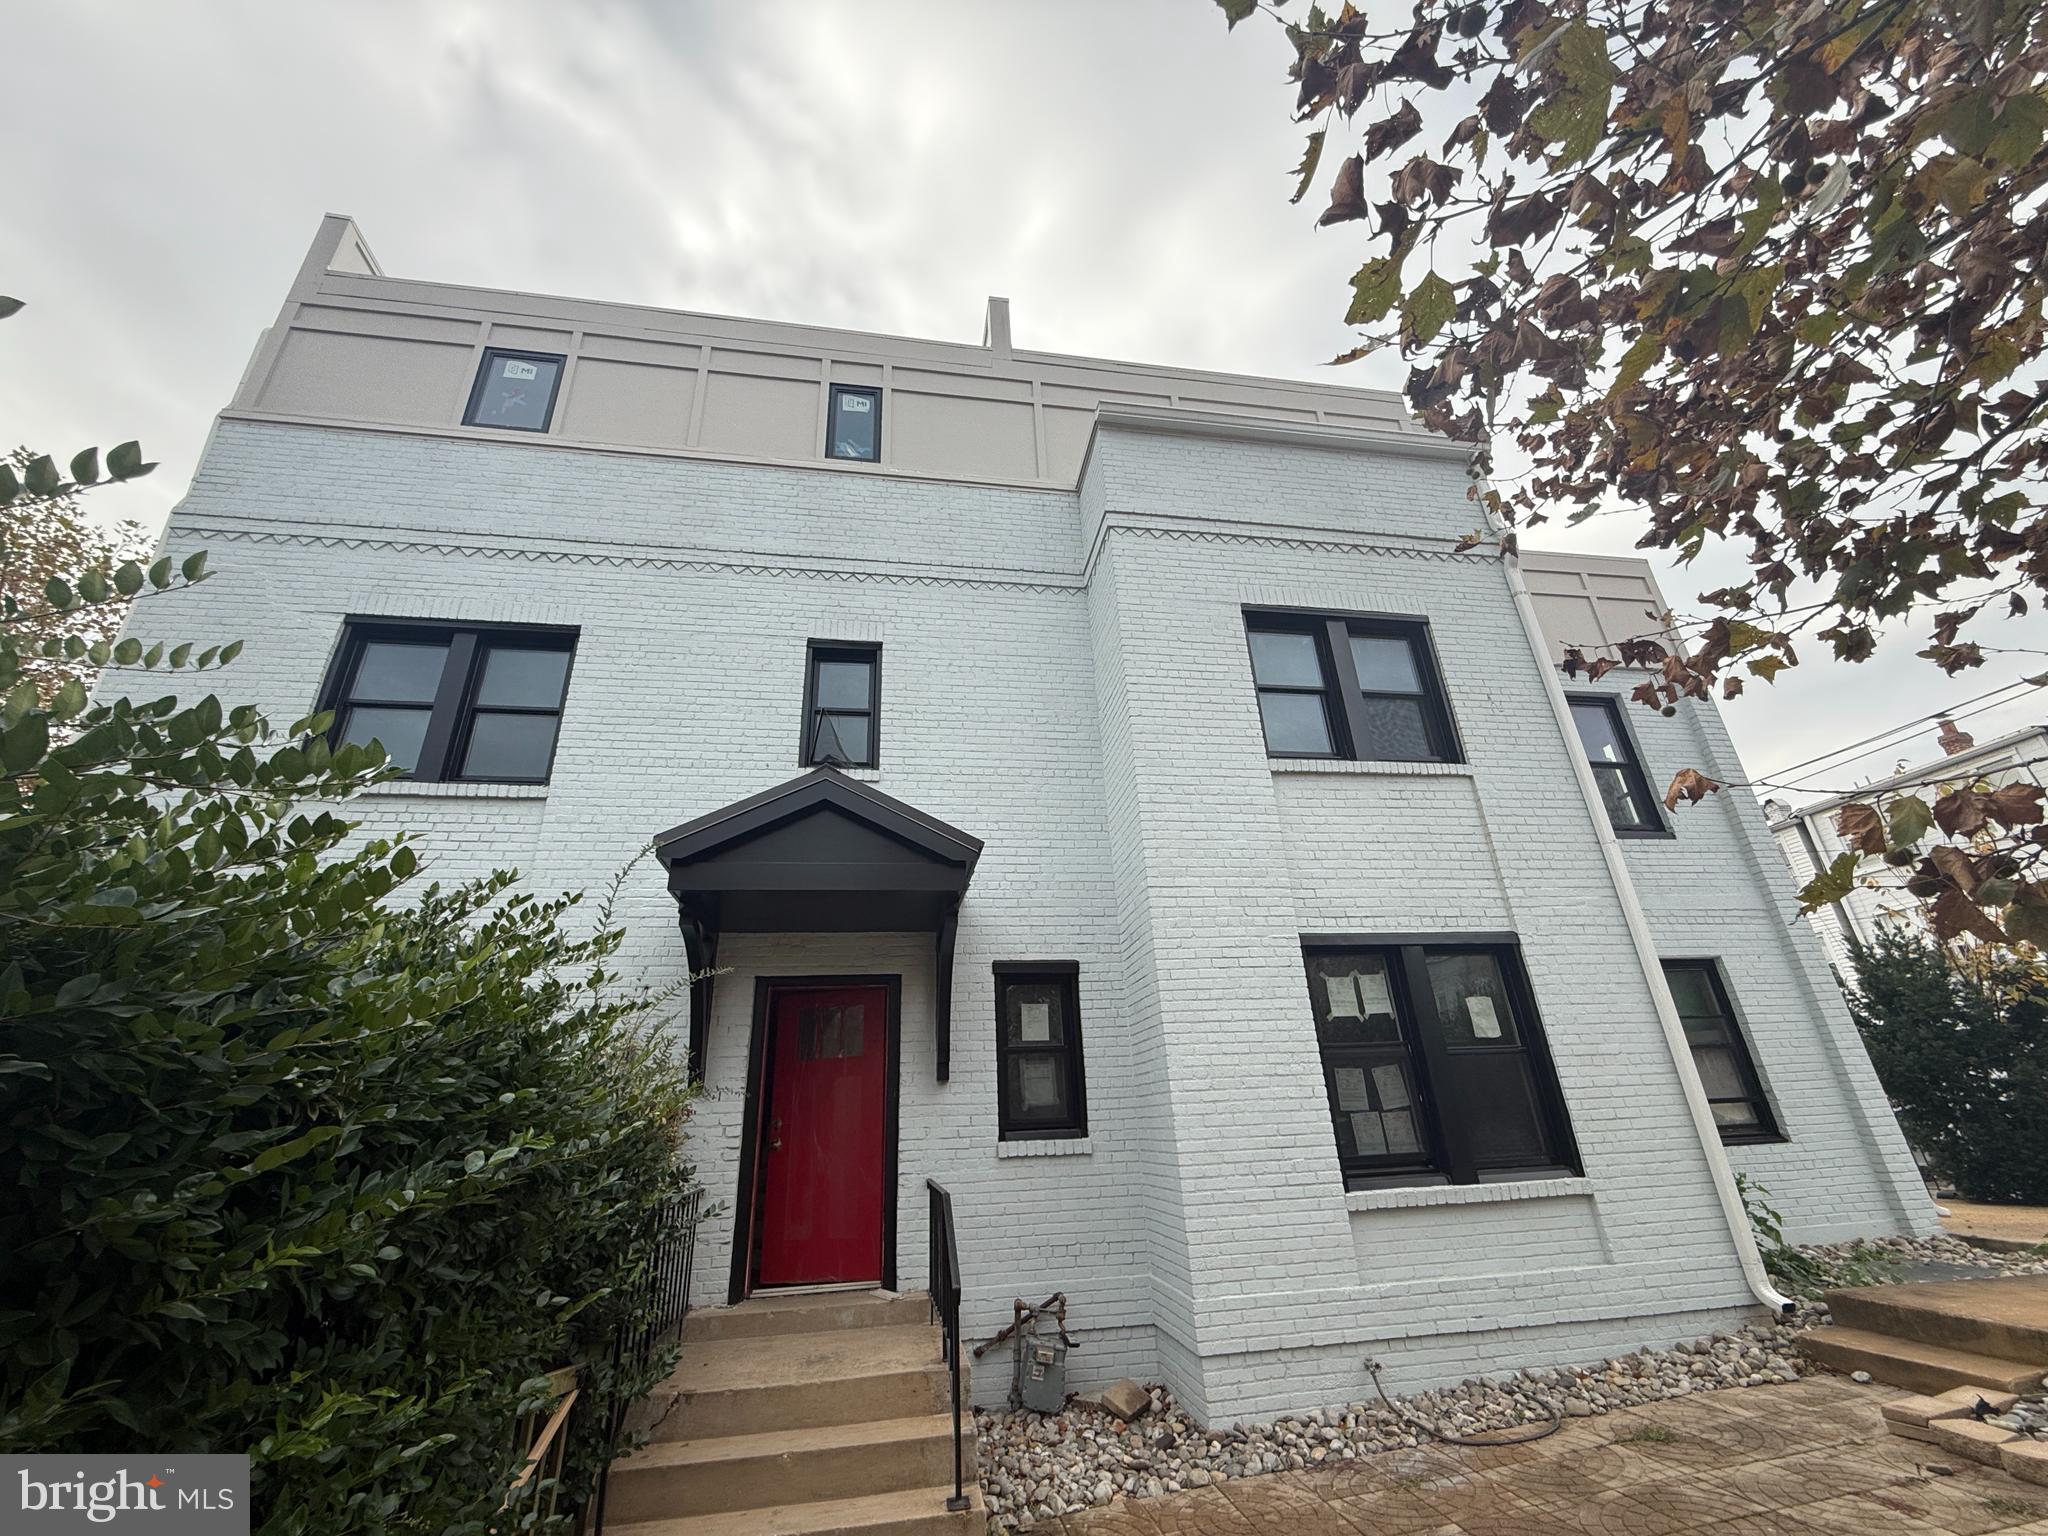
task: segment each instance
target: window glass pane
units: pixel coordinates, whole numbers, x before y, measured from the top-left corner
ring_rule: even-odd
[[[1277,754],[1328,755],[1333,751],[1332,740],[1323,695],[1310,693],[1260,692],[1259,701],[1268,751]]]
[[[1747,1088],[1733,1051],[1723,1046],[1694,1046],[1692,1054],[1709,1099],[1747,1098]]]
[[[1065,1044],[1064,1015],[1064,985],[1058,982],[1019,982],[1005,984],[1005,1031],[1007,1044],[1034,1046]]]
[[[1593,770],[1594,778],[1611,825],[1618,829],[1635,829],[1652,825],[1645,807],[1637,799],[1630,786],[1627,769],[1619,767],[1610,767],[1596,763]]]
[[[1706,970],[1697,966],[1666,966],[1666,973],[1679,1013],[1685,1016],[1714,1019],[1721,1015]]]
[[[1421,1158],[1423,1151],[1417,1105],[1406,1061],[1401,1058],[1374,1061],[1369,1059],[1333,1065],[1330,1069],[1340,1156]]]
[[[1322,1038],[1330,1044],[1399,1044],[1401,1040],[1385,955],[1366,953],[1321,953],[1308,959],[1314,1015]]]
[[[351,693],[352,698],[430,704],[435,696],[447,654],[447,644],[373,641],[363,647]]]
[[[1312,635],[1298,632],[1252,631],[1249,637],[1255,681],[1261,685],[1322,688],[1325,682],[1316,641]]]
[[[873,461],[879,458],[880,397],[873,393],[836,389],[832,391],[829,430],[829,455],[836,458]]]
[[[870,763],[870,718],[866,715],[820,713],[815,716],[814,743],[810,761],[815,763],[865,766]]]
[[[1369,760],[1413,761],[1433,759],[1436,755],[1430,743],[1423,707],[1419,698],[1366,696],[1360,701],[1365,739],[1358,745],[1359,757]]]
[[[1710,1105],[1713,1117],[1718,1126],[1733,1129],[1755,1129],[1761,1126],[1752,1102],[1745,1099],[1740,1101],[1721,1102]]]
[[[416,769],[431,711],[423,708],[352,707],[347,711],[342,727],[341,741],[345,744],[367,744],[374,739],[381,742],[391,762],[407,773]]]
[[[1689,1044],[1695,1047],[1724,1045],[1728,1043],[1728,1033],[1720,1020],[1685,1017],[1680,1021]]]
[[[1367,692],[1422,693],[1423,687],[1410,640],[1401,637],[1352,635],[1350,640],[1351,651],[1362,689]]]
[[[560,368],[559,359],[492,356],[484,363],[484,379],[471,420],[473,424],[539,430],[545,427]]]
[[[531,707],[553,709],[561,703],[569,660],[568,651],[502,646],[489,649],[476,703],[486,706]]]
[[[558,724],[555,714],[508,714],[480,711],[474,717],[461,775],[465,779],[503,779],[537,781],[547,778]]]
[[[1608,705],[1595,701],[1575,701],[1570,706],[1573,719],[1590,760],[1594,762],[1625,763],[1629,758]]]
[[[1425,957],[1445,1043],[1451,1047],[1497,1047],[1521,1044],[1508,991],[1497,960],[1491,954],[1433,952]]]
[[[1480,1170],[1548,1162],[1551,1158],[1535,1094],[1532,1069],[1525,1053],[1467,1054],[1458,1058],[1458,1111],[1471,1140],[1475,1167]]]
[[[1011,1111],[1014,1118],[1037,1122],[1064,1121],[1069,1115],[1064,1058],[1058,1055],[1033,1053],[1007,1056],[1006,1061]]]
[[[868,711],[871,700],[871,665],[863,661],[820,660],[817,664],[815,705],[820,708]]]

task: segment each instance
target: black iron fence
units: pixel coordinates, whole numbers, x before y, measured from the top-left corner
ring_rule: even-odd
[[[949,1370],[953,1427],[954,1490],[946,1505],[949,1511],[965,1510],[970,1503],[964,1490],[964,1447],[962,1421],[960,1339],[960,1314],[962,1283],[951,1195],[942,1186],[928,1178],[928,1283],[931,1312],[942,1327],[942,1357]]]

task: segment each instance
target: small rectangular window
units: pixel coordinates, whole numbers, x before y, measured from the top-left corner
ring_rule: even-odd
[[[544,433],[549,429],[564,359],[558,355],[486,349],[464,417],[464,424]]]
[[[380,742],[392,762],[412,779],[540,784],[549,780],[576,637],[574,630],[504,626],[470,626],[351,618],[322,693],[322,708],[336,713],[331,737],[336,745]]]
[[[1269,756],[1340,758],[1385,761],[1460,761],[1461,755],[1423,621],[1372,616],[1253,612],[1246,615],[1254,681]]]
[[[995,967],[999,1117],[999,1139],[1072,1139],[1088,1134],[1078,989],[1078,966],[1071,962],[996,963]]]
[[[1735,1015],[1716,963],[1710,960],[1666,960],[1662,965],[1716,1124],[1724,1142],[1737,1143],[1783,1139],[1747,1043]]]
[[[1566,1114],[1514,948],[1501,945],[1402,943],[1354,947],[1309,947],[1304,954],[1339,1161],[1349,1184],[1475,1181],[1577,1171]]]
[[[872,767],[878,765],[879,729],[879,646],[811,641],[808,649],[803,741],[800,761],[803,766]]]
[[[1623,716],[1621,700],[1610,696],[1576,696],[1569,699],[1571,714],[1614,832],[1634,836],[1669,835],[1660,814],[1638,751]]]
[[[880,456],[882,397],[880,389],[833,385],[829,394],[827,455],[837,459],[877,462]]]

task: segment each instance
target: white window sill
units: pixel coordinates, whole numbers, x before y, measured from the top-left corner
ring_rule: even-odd
[[[1562,1197],[1591,1197],[1594,1192],[1592,1181],[1582,1178],[1534,1179],[1463,1185],[1432,1185],[1347,1191],[1345,1198],[1346,1208],[1353,1212],[1422,1207],[1467,1205]]]
[[[1050,1157],[1086,1155],[1093,1151],[1088,1137],[1054,1139],[1001,1141],[997,1143],[997,1157],[1004,1158]]]
[[[1430,776],[1472,778],[1475,774],[1470,764],[1402,761],[1362,761],[1316,758],[1269,758],[1269,767],[1274,774],[1324,774],[1378,776]]]
[[[415,798],[507,799],[540,800],[547,798],[550,786],[546,784],[531,784],[405,780],[399,779],[373,785],[362,792],[370,797]]]

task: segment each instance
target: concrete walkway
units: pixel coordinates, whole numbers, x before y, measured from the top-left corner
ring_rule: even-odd
[[[1592,1419],[1569,1420],[1558,1434],[1525,1446],[1478,1450],[1436,1447],[1307,1471],[1244,1479],[1155,1500],[1128,1501],[1033,1527],[1060,1536],[1538,1536],[1867,1536],[1986,1536],[1995,1532],[2048,1536],[2048,1490],[1884,1433],[1879,1406],[1900,1392],[1823,1376],[1779,1387],[1723,1390]],[[1930,1460],[1952,1468],[1950,1477],[1929,1473]]]
[[[1981,1204],[1956,1200],[1939,1202],[1950,1214],[1942,1220],[1943,1230],[1958,1237],[1978,1237],[2033,1244],[2048,1242],[2048,1207]]]

